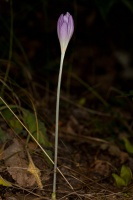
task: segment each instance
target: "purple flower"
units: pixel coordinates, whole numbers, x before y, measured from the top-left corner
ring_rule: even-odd
[[[62,54],[63,53],[65,53],[67,46],[71,38],[74,31],[74,22],[72,17],[67,11],[66,15],[61,14],[61,15],[58,20],[57,25],[57,32],[60,44]]]

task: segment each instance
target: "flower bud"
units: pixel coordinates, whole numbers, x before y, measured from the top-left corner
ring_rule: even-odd
[[[66,15],[61,14],[61,15],[58,20],[57,25],[57,32],[60,44],[62,54],[63,53],[65,53],[67,46],[71,38],[74,31],[74,22],[72,17],[67,11]]]

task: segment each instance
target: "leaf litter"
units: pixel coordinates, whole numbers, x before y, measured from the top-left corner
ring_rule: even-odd
[[[89,130],[88,126],[91,126],[90,121],[89,115],[86,114],[81,117],[75,115],[75,110],[74,115],[70,115],[66,122],[60,123],[60,134],[59,157],[59,165],[61,170],[68,180],[73,186],[78,193],[79,197],[75,194],[72,195],[70,189],[60,176],[60,174],[58,178],[58,195],[63,196],[70,194],[71,198],[76,199],[96,199],[98,194],[102,197],[102,195],[106,196],[106,199],[111,199],[114,192],[114,198],[119,199],[119,196],[122,200],[122,194],[118,194],[119,190],[113,186],[113,178],[111,181],[111,176],[112,172],[118,173],[116,168],[120,167],[120,163],[128,163],[131,158],[129,154],[124,151],[124,149],[114,143],[114,141],[110,141],[99,136],[93,135],[92,128]],[[52,179],[47,178],[47,171],[49,167],[44,167],[44,164],[42,167],[38,161],[40,156],[38,157],[33,156],[35,163],[29,162],[32,157],[26,152],[24,144],[25,140],[19,140],[16,136],[13,140],[13,133],[11,137],[11,142],[6,145],[2,151],[2,158],[1,158],[4,162],[4,166],[11,177],[11,178],[3,176],[5,179],[11,181],[11,183],[16,184],[24,188],[36,188],[39,186],[37,183],[38,175],[40,178],[44,188],[47,192],[45,196],[50,195],[49,190],[50,188],[46,186],[51,182]],[[33,151],[36,147],[30,142],[29,145],[32,145],[32,149]],[[41,173],[43,169],[44,173],[40,175],[40,171]],[[42,182],[43,179],[47,182]],[[43,186],[40,183],[40,188]],[[28,172],[30,168],[31,173]],[[65,139],[63,138],[65,133]],[[112,187],[109,187],[111,183]],[[53,132],[54,129],[50,130]]]
[[[102,116],[98,117],[97,114],[90,114],[87,110],[82,112],[82,108],[73,108],[70,113],[65,111],[65,116],[60,123],[59,148],[59,165],[62,172],[74,188],[76,192],[73,193],[58,173],[58,194],[60,198],[67,196],[73,199],[96,199],[104,197],[109,200],[113,197],[115,199],[125,199],[123,195],[129,193],[129,197],[132,193],[132,189],[122,188],[122,194],[114,184],[112,173],[119,174],[120,169],[122,164],[126,164],[132,169],[133,160],[130,154],[126,152],[127,146],[125,146],[119,138],[119,133],[117,129],[116,132],[118,139],[116,140],[112,137],[112,135],[107,128],[108,122],[113,123],[113,121],[110,116]],[[52,170],[46,162],[45,157],[38,151],[37,146],[29,140],[27,152],[25,145],[25,138],[19,140],[20,134],[16,137],[13,132],[9,131],[6,126],[5,130],[8,130],[8,139],[4,146],[1,145],[1,159],[4,163],[2,166],[8,175],[1,171],[2,178],[6,181],[10,181],[11,183],[23,188],[25,194],[28,187],[29,196],[32,189],[37,191],[35,195],[40,195],[41,198],[50,197],[51,194]],[[47,130],[53,141],[54,138],[54,126]],[[104,117],[107,124],[106,128],[98,125],[104,121]],[[29,118],[33,122],[33,118],[32,114]],[[43,190],[43,195],[38,193]],[[64,116],[63,111],[60,116]],[[26,122],[30,125],[30,120]],[[36,154],[31,154],[32,151]],[[34,132],[36,131],[34,126]],[[121,142],[118,145],[117,142]],[[5,138],[2,143],[5,141]]]
[[[12,140],[13,143],[7,148],[3,151],[2,155],[2,159],[4,160],[5,167],[6,167],[8,172],[12,177],[13,180],[19,185],[23,187],[31,187],[35,185],[36,183],[36,179],[33,174],[29,173],[28,166],[28,162],[24,152],[24,149],[20,142],[16,139],[16,138]]]

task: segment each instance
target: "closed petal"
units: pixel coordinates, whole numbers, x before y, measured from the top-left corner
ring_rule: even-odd
[[[64,14],[60,15],[60,16],[57,23],[57,32],[61,48],[61,51],[65,51],[69,42],[69,40],[70,40],[74,30],[74,22],[72,17],[67,11],[66,15],[62,15]]]

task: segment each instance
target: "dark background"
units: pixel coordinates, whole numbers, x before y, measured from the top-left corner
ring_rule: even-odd
[[[13,33],[12,64],[10,71],[11,78],[20,84],[25,86],[25,82],[30,81],[36,81],[44,85],[49,84],[52,90],[56,88],[60,57],[60,48],[56,30],[58,17],[63,13],[64,14],[68,11],[73,16],[75,25],[75,30],[67,50],[64,65],[62,89],[66,89],[68,81],[72,73],[88,84],[106,93],[112,87],[116,87],[123,91],[129,92],[132,88],[133,72],[132,58],[133,52],[133,2],[128,0],[120,0],[116,1],[112,0],[94,0],[96,1],[80,0],[64,1],[60,0],[54,1],[55,0],[21,1],[13,1],[11,6],[10,1],[1,0],[0,5],[0,57],[1,74],[6,71],[7,66],[4,61],[8,61],[9,56],[10,36],[11,30],[10,26],[11,22],[11,8],[13,11]],[[75,82],[71,76],[71,83],[70,92],[74,92],[83,91],[83,87]]]

